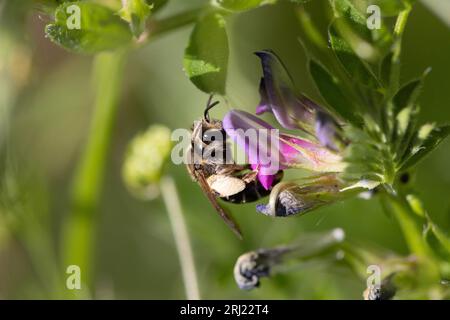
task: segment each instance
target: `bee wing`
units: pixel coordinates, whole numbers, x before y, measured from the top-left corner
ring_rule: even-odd
[[[218,202],[216,197],[213,193],[206,180],[203,174],[197,171],[197,180],[204,193],[205,193],[208,199],[212,204],[220,216],[232,231],[236,234],[239,239],[242,239],[242,234],[238,225],[232,217],[226,212],[224,208],[222,208]]]

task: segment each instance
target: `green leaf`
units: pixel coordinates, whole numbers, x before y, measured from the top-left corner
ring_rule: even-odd
[[[147,4],[153,7],[153,11],[155,12],[162,8],[163,7],[168,3],[168,0],[146,0]]]
[[[428,223],[424,229],[424,237],[428,244],[439,257],[445,261],[450,261],[450,241],[446,234],[439,229],[433,224],[428,221]]]
[[[372,5],[376,5],[380,8],[382,17],[392,17],[398,15],[399,13],[407,8],[407,6],[403,0],[331,0],[334,5],[336,12],[341,13],[347,11],[353,16],[357,16],[359,21],[362,21],[361,17],[367,17],[369,13],[367,11],[368,7]]]
[[[350,21],[357,25],[360,30],[366,26],[366,20],[365,15],[358,10],[350,0],[329,0],[334,12],[336,17],[340,17],[344,18],[348,21]]]
[[[365,14],[367,13],[367,8],[371,5],[375,5],[380,7],[382,17],[391,17],[396,16],[402,11],[406,9],[406,6],[403,0],[353,0],[352,2],[360,13]]]
[[[414,80],[404,85],[395,95],[389,105],[390,115],[394,121],[393,123],[392,140],[395,144],[395,149],[397,153],[396,157],[401,161],[405,161],[404,157],[407,157],[414,145],[414,137],[418,122],[419,108],[417,104],[417,100],[422,89],[425,76],[428,72],[427,70],[422,78]]]
[[[380,78],[383,84],[386,88],[389,87],[390,82],[392,74],[392,67],[393,53],[389,52],[382,60],[380,65],[380,69],[379,74],[380,72]]]
[[[397,16],[397,15],[408,7],[405,4],[402,0],[376,0],[374,1],[366,1],[370,4],[378,5],[380,7],[382,14],[382,16],[389,17]]]
[[[392,133],[392,139],[391,139],[394,144],[393,150],[395,150],[395,160],[397,163],[401,163],[406,160],[411,153],[414,147],[415,140],[415,136],[417,133],[417,129],[419,110],[419,106],[411,106],[405,108],[399,113],[395,119],[394,126]]]
[[[329,42],[333,51],[337,57],[341,64],[344,69],[351,78],[358,82],[363,84],[367,86],[374,86],[377,84],[377,80],[373,74],[360,58],[357,56],[349,44],[338,33],[336,29],[336,21],[330,25],[328,34],[329,36]]]
[[[191,35],[189,43],[185,52],[184,63],[184,68],[186,73],[192,82],[201,90],[206,93],[212,93],[225,94],[229,52],[227,35],[223,16],[217,13],[211,13],[198,21]]]
[[[387,90],[386,92],[386,96],[391,97],[395,94],[399,86],[400,72],[400,55],[399,55],[401,48],[401,39],[397,39],[393,44],[390,51],[382,60],[380,67],[380,76],[384,85]]]
[[[380,150],[379,142],[373,139],[370,132],[372,129],[368,128],[374,125],[369,118],[366,121],[366,128],[358,128],[351,126],[344,128],[345,136],[352,142],[344,151],[344,162],[348,164],[342,177],[346,180],[356,182],[362,180],[383,182],[384,178],[384,170],[382,150]]]
[[[395,95],[393,98],[393,107],[394,105],[393,113],[394,117],[398,115],[400,111],[415,104],[416,103],[422,89],[425,76],[429,73],[426,71],[423,77],[412,81],[403,86]]]
[[[215,0],[215,4],[222,8],[227,10],[236,12],[249,10],[261,6],[274,3],[278,0]]]
[[[357,56],[366,61],[375,61],[379,53],[377,49],[373,44],[373,36],[371,31],[367,26],[367,20],[366,16],[356,9],[352,2],[348,0],[330,0],[332,4],[336,18],[337,18],[334,23],[335,34],[339,34],[341,38],[345,40],[355,53]]]
[[[123,6],[119,13],[120,17],[129,23],[132,32],[135,37],[139,37],[145,29],[145,24],[147,19],[150,15],[153,6],[147,4],[145,0],[127,0],[123,2]]]
[[[114,11],[104,6],[90,2],[78,1],[63,4],[56,9],[55,14],[55,22],[46,26],[45,31],[46,35],[53,42],[71,51],[79,53],[91,54],[103,51],[112,50],[126,45],[130,43],[132,36],[128,26]],[[81,14],[78,17],[77,13]]]
[[[415,165],[432,151],[439,146],[439,145],[450,133],[450,126],[448,125],[434,128],[430,125],[424,125],[419,131],[417,135],[418,142],[411,152],[411,154],[403,164],[400,169],[400,171],[405,171]]]
[[[358,126],[361,124],[361,120],[355,114],[353,105],[346,97],[342,92],[339,86],[339,81],[328,72],[325,68],[315,61],[311,59],[309,65],[310,73],[318,89],[322,96],[331,108],[338,114],[343,118],[350,121]]]
[[[311,1],[312,0],[290,0],[290,2],[292,2],[296,4],[304,4]]]

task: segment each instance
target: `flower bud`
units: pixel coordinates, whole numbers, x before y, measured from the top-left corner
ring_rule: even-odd
[[[171,138],[171,132],[167,127],[160,125],[153,125],[144,132],[139,134],[131,140],[129,144],[122,170],[123,178],[127,187],[133,195],[147,200],[155,198],[158,194],[158,183],[162,174],[164,164],[170,153],[172,145]]]
[[[281,217],[286,217],[299,214],[304,214],[319,207],[335,202],[341,199],[343,195],[340,192],[342,185],[335,175],[325,175],[307,182],[303,182],[300,184],[293,182],[283,182],[276,185],[271,192],[268,205],[263,204],[257,205],[257,211],[268,216]]]
[[[345,234],[342,229],[336,229],[323,233],[314,233],[304,234],[295,242],[288,245],[283,245],[271,248],[262,248],[242,254],[237,260],[234,267],[234,277],[237,284],[241,290],[251,290],[259,287],[261,278],[270,276],[280,273],[289,272],[294,269],[289,267],[290,263],[295,262],[298,264],[305,262],[311,259],[321,259],[326,257],[327,253],[336,251],[344,240]]]

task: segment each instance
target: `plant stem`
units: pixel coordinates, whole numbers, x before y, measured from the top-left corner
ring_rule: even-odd
[[[422,267],[421,272],[427,275],[427,278],[438,283],[440,275],[439,274],[439,267],[434,254],[422,235],[422,222],[418,220],[416,214],[411,209],[405,197],[401,194],[394,195],[390,194],[386,203],[391,212],[398,222],[409,249],[418,259],[419,263]]]
[[[183,277],[187,300],[200,300],[197,277],[190,241],[183,215],[177,191],[173,178],[166,176],[161,180],[161,189],[163,198],[167,209],[170,222],[177,250]]]
[[[159,20],[151,20],[148,26],[148,35],[142,41],[138,41],[140,45],[147,43],[157,37],[169,32],[188,25],[195,22],[197,20],[201,13],[208,6],[201,6],[201,7],[189,10],[175,15],[170,17]]]
[[[97,208],[101,190],[107,154],[111,140],[111,134],[117,110],[117,104],[120,94],[120,89],[126,56],[126,51],[119,51],[112,53],[101,53],[96,57],[94,74],[97,85],[96,92],[95,110],[89,139],[86,148],[79,165],[72,187],[71,212],[65,227],[63,251],[64,266],[73,264],[78,265],[82,271],[84,283],[93,289],[93,270],[92,261],[93,255],[94,213]],[[152,39],[157,36],[189,24],[195,21],[204,7],[200,7],[159,21],[153,21],[150,25],[150,34]],[[190,288],[189,296],[199,299],[197,286]],[[148,42],[148,38],[143,42]]]
[[[407,21],[412,8],[411,7],[409,4],[408,7],[400,13],[397,19],[394,29],[394,35],[398,37],[402,37],[404,32]]]
[[[168,31],[174,30],[192,23],[196,21],[199,16],[199,13],[205,8],[201,7],[186,11],[168,18],[157,21],[156,20],[152,34],[152,36],[163,34]]]
[[[90,133],[85,150],[80,161],[72,186],[71,211],[66,225],[64,247],[64,258],[65,268],[69,265],[76,265],[80,267],[84,284],[93,289],[93,263],[92,265],[94,242],[95,216],[101,192],[107,156],[112,136],[112,130],[116,116],[126,52],[121,50],[113,53],[101,53],[95,58],[93,75],[96,86],[96,95],[93,118]]]

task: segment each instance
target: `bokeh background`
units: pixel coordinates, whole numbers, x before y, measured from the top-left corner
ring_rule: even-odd
[[[66,281],[59,279],[66,269],[61,264],[63,223],[68,214],[70,187],[78,161],[89,131],[93,102],[92,57],[71,54],[49,42],[44,36],[43,29],[48,18],[28,8],[27,1],[1,0],[0,5],[0,139],[2,191],[11,182],[10,171],[14,172],[15,185],[19,185],[13,201],[3,194],[0,216],[0,298],[59,298]],[[128,60],[122,88],[118,118],[114,125],[112,146],[109,152],[104,185],[99,208],[95,213],[95,274],[96,298],[141,299],[180,299],[185,298],[179,264],[168,219],[162,199],[144,202],[132,198],[124,185],[121,170],[128,142],[136,134],[156,122],[172,128],[189,128],[194,120],[200,117],[207,99],[186,77],[182,69],[183,53],[192,27],[186,27],[167,35],[132,53]],[[385,215],[376,197],[369,201],[354,199],[318,210],[300,218],[272,219],[256,213],[253,205],[228,206],[242,226],[245,236],[243,241],[238,241],[217,216],[197,186],[192,182],[183,166],[168,165],[167,171],[175,177],[193,246],[202,299],[359,299],[366,284],[346,269],[327,264],[301,267],[263,282],[260,289],[250,292],[239,291],[234,281],[232,271],[236,258],[245,251],[292,242],[301,234],[341,227],[349,240],[387,248],[402,254],[407,254],[405,243],[394,220]],[[223,104],[212,113],[219,119],[231,106],[253,111],[258,101],[259,62],[252,52],[266,48],[273,49],[282,57],[301,89],[314,99],[320,101],[306,70],[305,55],[299,41],[300,27],[291,5],[277,4],[237,15],[227,21],[231,52],[228,85],[229,105]],[[421,98],[423,121],[450,122],[450,21],[450,9],[439,17],[421,2],[414,9],[405,33],[403,56],[402,81],[418,76],[428,67],[432,67]],[[415,184],[432,218],[445,230],[450,230],[450,144],[448,140],[418,167]],[[305,7],[323,31],[327,22],[325,1],[313,1]],[[158,15],[165,16],[202,4],[200,0],[172,0]]]

